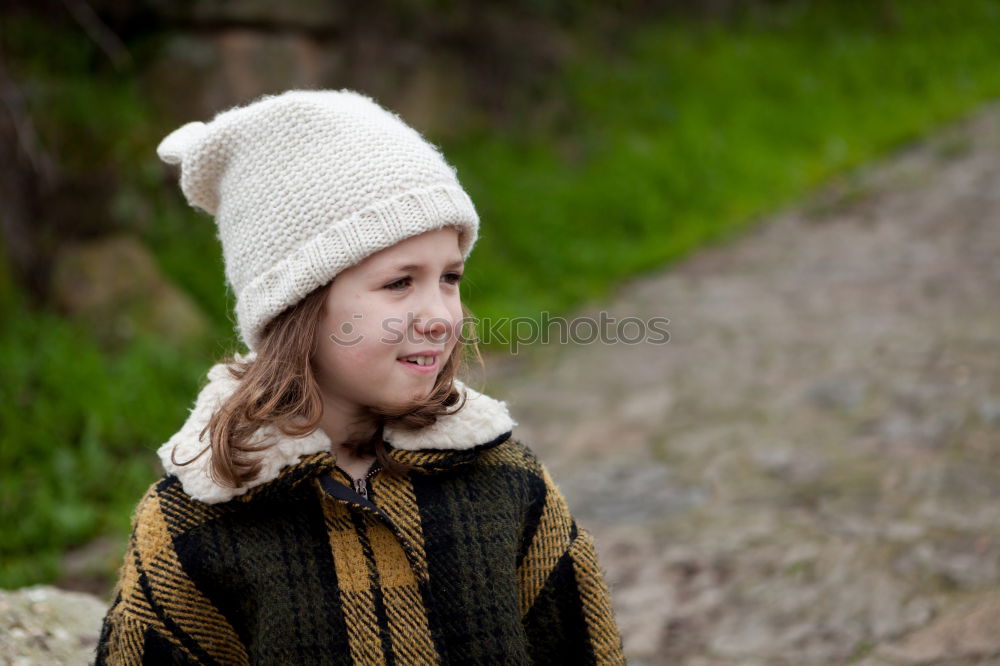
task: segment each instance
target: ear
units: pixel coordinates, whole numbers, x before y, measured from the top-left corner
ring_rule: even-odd
[[[207,130],[206,124],[202,122],[192,122],[184,125],[173,132],[163,139],[157,148],[157,153],[161,160],[169,164],[181,164],[185,156],[194,144],[198,142],[205,134]]]

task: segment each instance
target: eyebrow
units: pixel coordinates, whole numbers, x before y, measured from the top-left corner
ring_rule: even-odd
[[[416,264],[409,264],[405,265],[399,266],[394,270],[401,272],[416,272],[424,269],[424,265]],[[464,260],[459,259],[451,262],[445,266],[445,270],[449,270],[462,267],[464,266]]]

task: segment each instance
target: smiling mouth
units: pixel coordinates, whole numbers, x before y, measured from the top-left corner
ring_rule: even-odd
[[[430,355],[415,355],[399,359],[402,361],[410,364],[422,366],[430,366],[435,364],[437,357]]]
[[[403,357],[396,360],[409,370],[421,374],[432,374],[437,373],[439,366],[439,356],[435,355],[411,355],[413,356]]]

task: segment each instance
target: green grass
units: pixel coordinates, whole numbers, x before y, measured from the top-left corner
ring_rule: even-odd
[[[30,312],[16,294],[4,288],[3,307],[5,325],[0,333],[0,352],[4,359],[4,381],[0,387],[0,503],[3,528],[0,550],[0,588],[55,579],[59,574],[59,557],[67,549],[84,544],[99,534],[126,534],[130,509],[155,477],[154,452],[157,444],[166,440],[187,414],[204,361],[152,340],[140,339],[117,355],[107,355],[90,338],[88,332],[47,312]]]
[[[612,57],[583,57],[553,89],[565,107],[556,121],[513,136],[477,137],[446,147],[483,217],[483,237],[469,266],[470,300],[478,316],[535,315],[542,309],[564,312],[583,301],[600,297],[623,278],[663,265],[704,244],[729,237],[761,215],[803,195],[836,174],[874,158],[1000,94],[1000,4],[985,0],[945,3],[915,0],[895,3],[897,24],[885,25],[875,3],[803,3],[746,16],[734,26],[682,23],[654,25],[639,31],[627,47]]]
[[[444,148],[482,214],[482,236],[469,266],[465,297],[479,317],[538,316],[543,310],[560,313],[607,294],[621,279],[663,266],[701,246],[731,237],[761,215],[802,197],[834,175],[877,157],[1000,94],[1000,5],[991,0],[940,1],[895,1],[896,21],[887,23],[868,2],[813,2],[763,9],[729,25],[674,21],[645,26],[611,49],[585,42],[578,58],[550,82],[547,119],[515,118],[516,130],[485,129],[448,141]],[[113,160],[123,180],[111,213],[122,226],[144,237],[165,273],[191,294],[207,314],[222,344],[179,349],[145,338],[119,351],[102,349],[82,327],[29,306],[0,270],[0,352],[5,360],[5,380],[0,386],[0,587],[10,587],[59,578],[61,553],[103,534],[125,534],[129,512],[156,474],[154,451],[181,424],[210,361],[233,341],[218,247],[211,221],[181,204],[176,185],[152,158],[155,142],[170,128],[143,100],[128,72],[93,75],[94,47],[46,32],[53,49],[32,59],[30,30],[18,30],[25,42],[7,43],[13,66],[37,79],[36,114],[43,139],[73,146],[70,167],[87,168],[87,159]]]

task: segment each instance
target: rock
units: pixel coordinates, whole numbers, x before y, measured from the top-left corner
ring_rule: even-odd
[[[1000,589],[995,589],[979,599],[959,604],[943,614],[928,625],[910,634],[901,640],[881,647],[878,651],[878,655],[902,661],[908,664],[920,664],[957,659],[1000,659]]]
[[[267,0],[242,0],[235,2],[228,0],[187,0],[182,2],[151,2],[164,19],[190,25],[244,24],[269,26],[273,29],[295,29],[307,31],[327,31],[340,27],[344,20],[347,5],[320,0],[284,0],[280,3]]]
[[[691,510],[703,504],[708,496],[705,489],[685,483],[673,477],[666,466],[653,462],[624,461],[620,463],[609,463],[598,467],[586,466],[568,475],[560,487],[581,519],[609,524],[625,521],[634,524],[663,519],[671,515]]]
[[[292,88],[335,87],[341,70],[341,55],[337,49],[307,34],[295,33],[277,33],[233,27],[206,33],[177,33],[167,39],[157,59],[145,72],[146,89],[153,102],[179,123],[196,119],[209,120],[215,113],[235,105],[247,103],[262,95],[276,93]]]
[[[64,591],[50,586],[35,586],[13,591],[0,590],[0,653],[7,664],[44,664],[53,666],[92,663],[101,628],[101,622],[107,608],[105,603],[91,595]]]
[[[728,593],[719,622],[712,627],[709,645],[712,653],[737,660],[764,657],[771,662],[787,659],[794,663],[828,663],[845,661],[867,641],[876,641],[920,625],[929,617],[931,609],[923,599],[909,599],[904,581],[882,572],[877,553],[856,545],[843,546],[830,543],[816,546],[815,554],[803,549],[798,555],[790,549],[783,557],[776,546],[761,547],[733,559],[736,569],[734,576],[735,588]]]
[[[265,94],[275,94],[291,88],[325,88],[358,87],[395,111],[418,130],[436,138],[453,136],[467,129],[473,120],[466,80],[469,76],[456,56],[438,55],[416,44],[395,43],[392,49],[378,42],[369,49],[362,44],[350,44],[301,32],[276,32],[237,27],[229,27],[204,33],[177,33],[167,39],[158,57],[146,73],[148,94],[157,106],[167,110],[167,115],[182,123],[194,118],[207,120],[223,109],[249,102]]]
[[[853,410],[860,406],[864,399],[867,387],[867,382],[859,378],[838,378],[818,381],[809,388],[807,392],[808,398],[817,405],[829,409],[840,409]]]
[[[978,405],[978,413],[980,418],[985,422],[995,426],[1000,426],[1000,400],[993,398],[983,398]]]
[[[131,339],[138,333],[149,333],[168,343],[180,343],[205,336],[209,328],[203,314],[187,295],[161,275],[153,255],[137,240],[130,236],[121,235],[64,247],[56,258],[52,286],[53,300],[66,314],[87,324],[104,343],[111,345],[121,344]]]
[[[66,550],[60,559],[60,573],[56,583],[61,589],[96,594],[106,594],[109,588],[109,572],[117,572],[122,563],[122,556],[127,546],[127,541],[123,536],[113,537],[100,537],[89,541],[77,547]]]
[[[911,547],[903,550],[894,562],[894,569],[910,577],[936,582],[949,589],[962,589],[971,591],[1000,585],[1000,572],[997,567],[1000,562],[1000,542],[994,537],[972,533],[957,534],[943,536],[933,535],[923,538]]]
[[[432,59],[424,58],[401,80],[401,90],[387,100],[400,116],[421,132],[434,137],[450,137],[458,135],[467,130],[470,124],[469,100],[465,82],[466,76],[453,59],[439,56]]]

